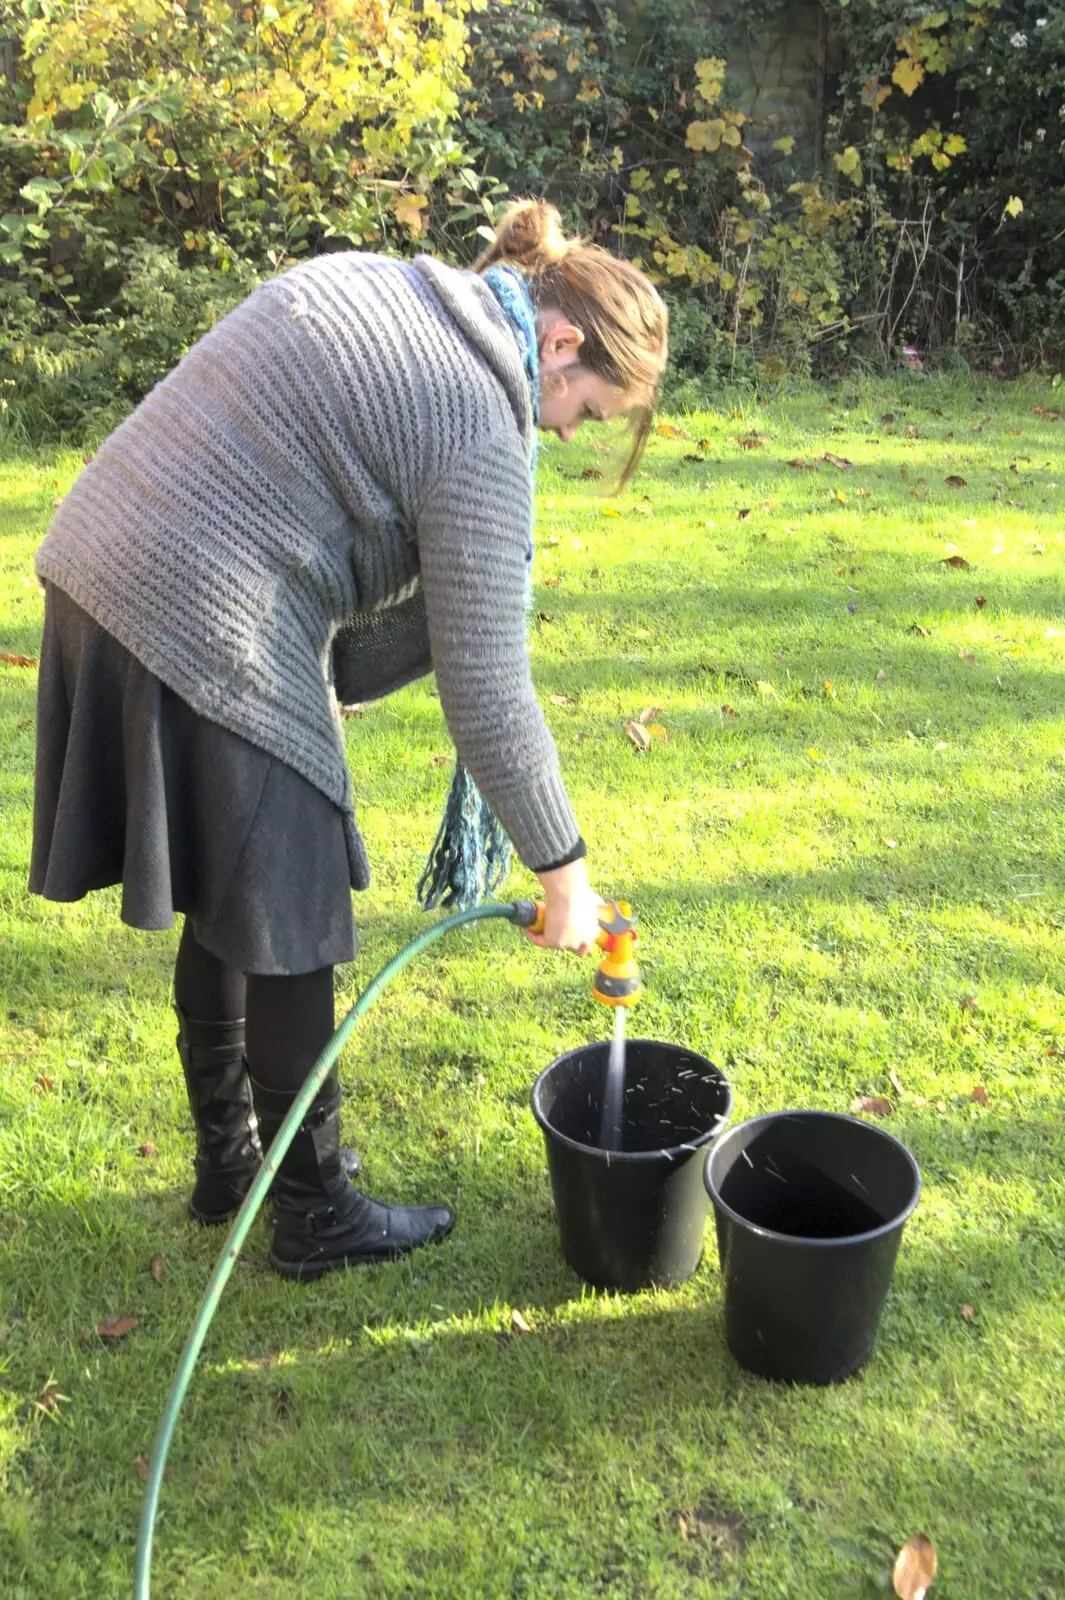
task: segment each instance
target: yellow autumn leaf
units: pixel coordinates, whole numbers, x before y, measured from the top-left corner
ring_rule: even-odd
[[[60,92],[60,100],[65,109],[76,110],[80,108],[84,99],[84,89],[81,83],[70,83],[63,86]]]
[[[892,79],[902,90],[907,97],[911,97],[925,77],[925,69],[923,65],[909,56],[905,56],[897,62],[892,74]]]
[[[665,742],[667,738],[667,731],[663,725],[658,723],[645,724],[647,733],[654,738]]]
[[[695,71],[698,83],[698,91],[703,100],[712,105],[722,91],[727,62],[720,58],[705,58],[695,61]]]
[[[793,136],[788,135],[780,138],[773,141],[773,148],[781,152],[786,155],[790,155],[794,148],[795,140]]]
[[[776,692],[775,687],[769,682],[765,680],[758,680],[756,684],[757,689],[760,695],[766,698],[776,697]]]
[[[429,203],[423,195],[405,194],[396,198],[392,206],[393,212],[399,222],[408,229],[413,238],[419,238],[425,231],[425,221],[423,213]]]
[[[816,762],[823,762],[825,759],[822,753],[814,747],[808,747],[806,751],[807,756],[812,760]]]
[[[727,126],[722,118],[715,118],[709,121],[694,121],[688,125],[686,136],[686,147],[698,151],[715,152],[720,146]]]
[[[1022,213],[1024,209],[1024,205],[1023,201],[1020,197],[1011,195],[1008,199],[1004,207],[1004,214],[1015,217]]]

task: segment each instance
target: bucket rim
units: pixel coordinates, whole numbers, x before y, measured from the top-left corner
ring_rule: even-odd
[[[915,1209],[921,1197],[923,1182],[919,1166],[909,1149],[893,1134],[850,1114],[821,1109],[792,1108],[762,1114],[737,1123],[729,1129],[706,1155],[703,1168],[704,1185],[714,1208],[721,1211],[742,1227],[763,1238],[780,1241],[793,1247],[813,1249],[836,1249],[877,1239],[902,1228]],[[723,1199],[710,1174],[710,1159],[743,1130],[761,1123],[777,1122],[791,1117],[814,1118],[852,1124],[890,1143],[904,1156],[912,1171],[914,1186],[912,1197],[902,1211],[876,1228],[836,1238],[822,1239],[784,1233],[755,1224],[738,1212]]]
[[[732,1112],[734,1100],[732,1086],[720,1067],[694,1049],[671,1042],[640,1037],[629,1040],[627,1044],[644,1044],[693,1057],[711,1069],[718,1077],[726,1095],[725,1107],[712,1128],[694,1139],[650,1151],[605,1150],[598,1146],[587,1144],[562,1133],[549,1123],[538,1103],[540,1086],[557,1067],[571,1058],[598,1046],[609,1049],[609,1041],[595,1041],[575,1047],[552,1060],[537,1076],[530,1092],[531,1110],[544,1135],[566,1148],[601,1161],[608,1167],[624,1163],[634,1164],[659,1162],[666,1156],[672,1161],[684,1154],[697,1154],[710,1142],[718,1139]]]

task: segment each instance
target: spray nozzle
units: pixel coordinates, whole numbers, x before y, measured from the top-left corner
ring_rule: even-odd
[[[636,1003],[644,993],[644,987],[633,951],[638,938],[631,906],[626,900],[604,902],[599,920],[601,931],[596,942],[605,952],[593,980],[593,994],[601,1003],[613,1007],[627,1007]],[[511,916],[513,922],[534,932],[543,932],[544,904],[521,899],[514,904]]]
[[[606,902],[599,920],[602,931],[596,943],[606,951],[593,980],[593,994],[601,1003],[613,1007],[633,1006],[644,994],[644,986],[634,954],[634,948],[638,938],[631,906],[626,900]]]

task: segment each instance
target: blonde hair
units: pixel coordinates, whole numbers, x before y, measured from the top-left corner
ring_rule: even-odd
[[[566,237],[558,209],[543,202],[525,199],[510,205],[497,222],[494,241],[473,265],[478,273],[497,263],[507,263],[524,273],[537,309],[555,308],[584,333],[580,364],[626,395],[632,443],[620,474],[619,487],[623,487],[634,474],[650,432],[667,350],[668,310],[649,279],[634,266],[599,247]]]

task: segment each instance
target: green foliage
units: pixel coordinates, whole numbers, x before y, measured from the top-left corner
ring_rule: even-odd
[[[174,362],[191,340],[257,278],[315,250],[367,244],[392,248],[424,234],[433,187],[453,188],[464,200],[481,187],[475,174],[461,174],[464,150],[450,132],[464,78],[466,4],[429,0],[286,0],[245,6],[225,0],[119,0],[105,8],[86,8],[70,0],[20,0],[17,74],[0,89],[0,293],[16,338],[0,369],[35,424],[69,426],[85,415],[90,393],[134,400]],[[70,385],[64,402],[56,392],[60,376]]]

